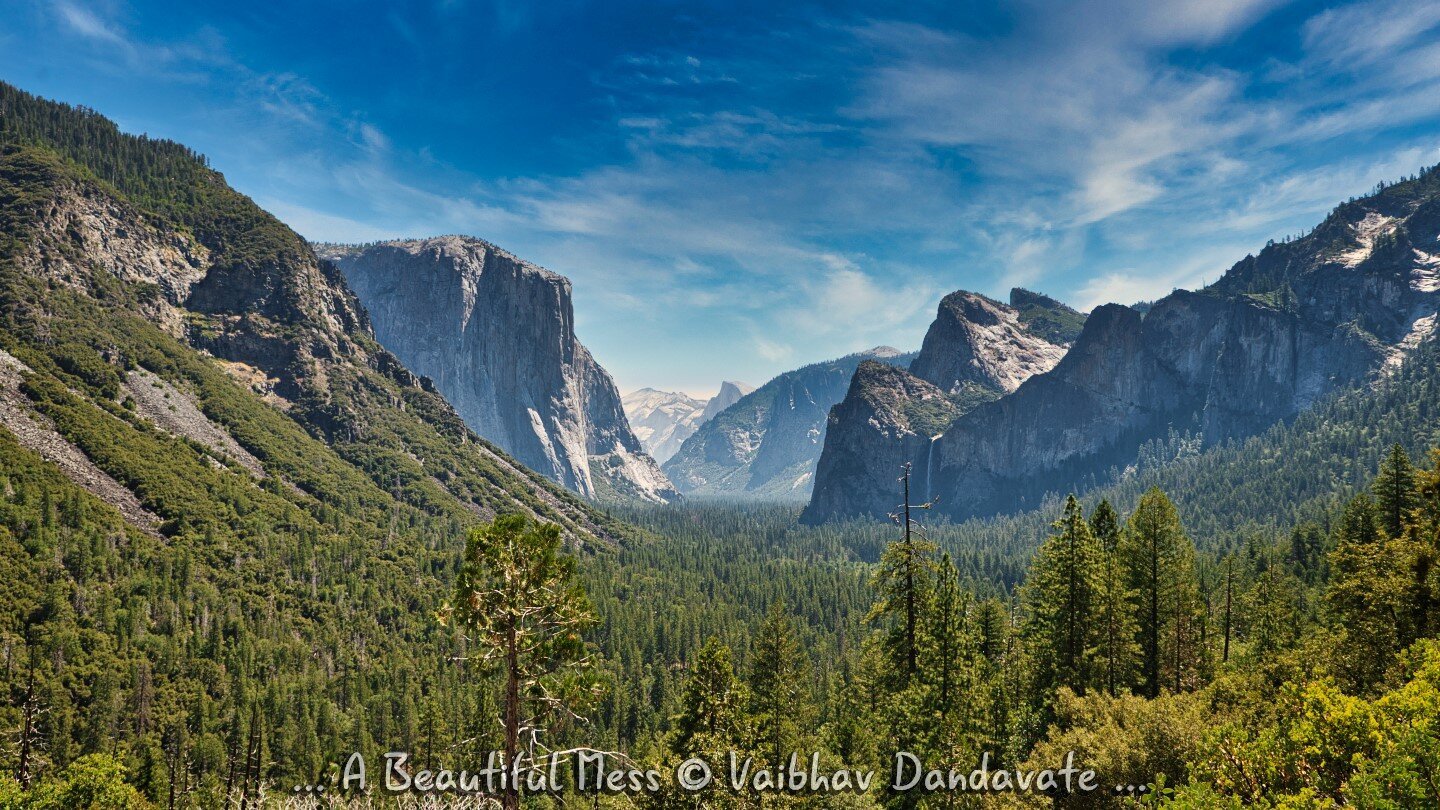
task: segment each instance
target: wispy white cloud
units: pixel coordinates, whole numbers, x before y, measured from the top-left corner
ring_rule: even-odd
[[[124,34],[90,9],[64,0],[55,3],[55,9],[63,21],[70,29],[84,37],[110,44],[128,48],[133,47]]]
[[[588,134],[563,143],[566,160],[526,171],[484,169],[467,154],[438,154],[383,114],[384,92],[349,101],[293,66],[249,65],[211,31],[183,41],[153,42],[104,9],[61,0],[43,13],[81,55],[155,78],[198,73],[232,94],[232,109],[214,112],[228,156],[254,194],[309,237],[349,240],[453,232],[475,232],[574,279],[579,323],[599,356],[633,383],[697,387],[696,357],[737,366],[727,375],[762,379],[788,365],[885,342],[908,348],[922,335],[939,295],[961,286],[1001,297],[1012,284],[1058,293],[1083,306],[1149,298],[1211,279],[1267,239],[1309,227],[1336,201],[1440,158],[1433,126],[1440,116],[1440,0],[1364,0],[1332,6],[1299,23],[1295,12],[1270,17],[1280,0],[1091,0],[1062,4],[1018,0],[997,9],[1004,22],[991,28],[891,17],[782,15],[767,25],[715,30],[615,53],[581,75],[601,112]],[[555,10],[499,4],[492,22],[517,42]],[[415,52],[434,46],[432,34],[398,11],[385,28]],[[1261,24],[1274,53],[1233,47]],[[442,20],[466,9],[434,9]]]
[[[1362,66],[1379,66],[1388,73],[1401,73],[1408,70],[1408,60],[1395,60],[1394,56],[1417,48],[1435,45],[1434,30],[1440,23],[1440,3],[1405,0],[1367,0],[1362,2],[1326,9],[1308,20],[1302,29],[1306,52],[1312,62],[1325,64],[1337,70],[1353,71]]]

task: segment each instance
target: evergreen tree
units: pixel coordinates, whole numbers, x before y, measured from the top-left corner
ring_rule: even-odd
[[[576,716],[595,695],[594,685],[585,678],[590,662],[581,635],[596,622],[583,590],[573,582],[574,559],[561,553],[560,527],[521,515],[505,515],[470,532],[453,602],[442,610],[442,620],[453,623],[480,647],[481,660],[498,668],[504,677],[503,726],[505,763],[513,769],[521,752],[521,734],[529,729],[526,749],[533,749],[537,733]],[[518,786],[507,781],[503,795],[505,810],[517,810],[520,798]],[[524,751],[533,760],[536,751]]]
[[[1021,632],[1035,670],[1035,686],[1042,701],[1048,702],[1051,694],[1058,686],[1068,686],[1080,693],[1104,683],[1102,667],[1095,661],[1102,625],[1098,620],[1103,588],[1104,552],[1085,519],[1077,499],[1072,495],[1066,499],[1062,518],[1054,524],[1054,532],[1037,551],[1021,596],[1024,619]]]
[[[747,726],[745,711],[747,700],[742,686],[735,678],[731,650],[715,637],[710,637],[697,652],[681,685],[680,712],[673,720],[673,731],[669,747],[676,754],[684,756],[705,752],[714,753],[739,746]]]
[[[1403,446],[1396,442],[1386,457],[1372,486],[1377,508],[1380,528],[1391,538],[1400,538],[1418,502],[1416,488],[1416,473],[1411,461]]]
[[[1291,648],[1299,639],[1302,626],[1298,588],[1299,582],[1272,559],[1264,558],[1261,562],[1261,569],[1250,588],[1241,598],[1245,616],[1245,625],[1250,657],[1256,660],[1266,660],[1278,653]]]
[[[1103,571],[1101,576],[1098,619],[1101,624],[1098,659],[1104,669],[1103,684],[1108,694],[1115,695],[1132,687],[1136,678],[1140,653],[1136,640],[1138,632],[1135,613],[1135,593],[1128,588],[1124,567],[1119,560],[1118,548],[1122,532],[1121,518],[1107,499],[1102,499],[1091,516],[1090,526],[1103,551]]]
[[[956,568],[948,554],[941,559],[930,613],[925,621],[921,647],[921,668],[925,678],[924,715],[936,720],[932,742],[935,748],[951,752],[969,730],[972,722],[969,709],[977,697],[972,693],[977,645],[973,627],[974,597],[961,586]]]
[[[1430,464],[1429,468],[1417,472],[1416,489],[1417,508],[1419,512],[1419,520],[1424,536],[1440,542],[1440,448],[1430,450],[1429,454]]]
[[[874,704],[866,700],[865,690],[851,662],[851,656],[845,656],[840,662],[837,677],[832,681],[827,703],[830,715],[825,728],[825,737],[831,750],[841,761],[861,766],[873,756],[873,739],[869,727],[870,710]]]
[[[1157,698],[1163,685],[1183,684],[1183,668],[1191,659],[1185,648],[1193,640],[1187,629],[1195,608],[1194,546],[1185,535],[1175,506],[1161,490],[1152,487],[1142,498],[1128,521],[1117,550],[1126,572],[1126,586],[1135,594],[1137,608],[1137,639],[1141,652],[1141,680],[1144,696]]]
[[[1390,568],[1374,501],[1362,494],[1347,505],[1338,528],[1335,547],[1330,556],[1332,578],[1326,591],[1326,600],[1333,613],[1336,622],[1344,632],[1342,666],[1352,686],[1364,689],[1377,682],[1383,674],[1399,644],[1397,621],[1400,596],[1393,572]]]
[[[1118,545],[1122,531],[1121,521],[1119,515],[1108,499],[1102,499],[1095,509],[1090,519],[1090,526],[1092,532],[1104,551],[1108,553],[1113,553]]]
[[[1006,650],[1009,618],[1005,606],[996,599],[986,599],[980,603],[977,610],[976,629],[978,652],[985,659],[993,663],[998,662]]]
[[[1102,673],[1099,682],[1109,695],[1117,695],[1130,690],[1137,682],[1141,653],[1137,638],[1139,632],[1135,609],[1135,592],[1128,587],[1124,569],[1116,553],[1104,555],[1102,572],[1099,584],[1099,606],[1097,619],[1100,625],[1096,662]]]
[[[892,676],[898,684],[907,684],[918,670],[918,638],[920,617],[927,612],[932,592],[936,566],[935,555],[937,547],[933,542],[915,537],[907,526],[904,540],[889,544],[882,556],[873,583],[878,597],[869,614],[869,619],[887,624],[885,643],[892,670]]]
[[[751,719],[754,725],[756,749],[779,768],[790,753],[799,750],[798,745],[808,708],[806,704],[809,693],[806,682],[809,671],[808,661],[796,638],[792,623],[781,601],[772,605],[754,640],[751,659],[750,692]]]
[[[1391,536],[1386,528],[1387,508],[1363,494],[1350,501],[1340,522],[1334,549],[1330,556],[1331,577],[1325,596],[1336,624],[1345,631],[1338,663],[1354,689],[1368,690],[1378,683],[1399,652],[1429,630],[1432,579],[1428,562],[1432,546],[1403,530],[1398,536]],[[1393,472],[1398,468],[1393,457],[1385,463]]]
[[[1325,577],[1325,558],[1324,535],[1320,527],[1313,523],[1307,523],[1294,528],[1290,536],[1287,559],[1293,574],[1308,586],[1318,585]]]

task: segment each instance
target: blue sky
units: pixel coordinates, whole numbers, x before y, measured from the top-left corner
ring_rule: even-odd
[[[883,343],[916,348],[942,294],[960,287],[998,296],[1021,284],[1083,306],[1146,299],[1209,280],[1267,240],[1306,230],[1337,202],[1440,160],[1440,2],[1379,0],[1323,5],[1259,0],[885,3],[469,2],[252,4],[10,0],[0,11],[0,77],[36,93],[96,108],[132,131],[173,138],[205,152],[234,184],[311,239],[354,241],[460,232],[481,236],[573,279],[579,334],[626,391],[645,385],[709,394],[723,377],[757,384],[791,367]]]

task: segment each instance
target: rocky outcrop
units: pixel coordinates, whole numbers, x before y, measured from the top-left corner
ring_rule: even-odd
[[[716,395],[706,402],[705,407],[700,418],[701,424],[710,420],[737,402],[743,397],[753,391],[755,387],[732,381],[723,381],[719,390]]]
[[[631,427],[647,453],[662,465],[676,454],[685,440],[703,424],[752,391],[753,387],[739,382],[723,381],[717,395],[707,400],[694,398],[679,392],[665,392],[650,388],[640,389],[624,396],[622,403]]]
[[[957,291],[943,298],[918,354],[906,370],[861,363],[843,401],[829,414],[825,444],[816,472],[817,485],[804,517],[811,522],[836,517],[885,514],[897,500],[892,482],[905,462],[913,464],[912,496],[929,498],[936,482],[936,444],[952,421],[974,407],[1016,390],[1024,381],[1053,368],[1066,355],[1067,345],[1050,342],[1031,329],[1045,312],[1055,316],[1049,324],[1079,314],[1052,299],[1018,289],[1011,294],[1026,307],[1024,311],[967,291]]]
[[[942,389],[899,368],[868,360],[857,367],[846,396],[829,414],[827,439],[816,469],[817,480],[826,481],[826,486],[815,491],[808,510],[821,511],[828,516],[883,515],[894,511],[901,499],[896,481],[905,462],[915,463],[912,479],[912,499],[918,503],[929,498],[935,437],[960,411]]]
[[[84,451],[61,435],[44,416],[36,412],[21,389],[23,378],[31,373],[31,369],[4,350],[0,348],[0,427],[13,436],[18,444],[54,465],[72,481],[117,510],[129,524],[154,537],[160,537],[161,518],[145,507],[133,492],[91,461]]]
[[[368,311],[377,339],[409,368],[429,378],[471,428],[534,470],[589,498],[661,502],[675,498],[675,490],[631,430],[613,380],[575,336],[570,283],[566,278],[538,267],[476,238],[448,236],[421,240],[401,240],[362,247],[320,246],[318,252],[335,263]]]
[[[1237,263],[1219,282],[1200,292],[1178,291],[1154,303],[1145,313],[1112,303],[1092,311],[1072,349],[1051,370],[1030,377],[1009,394],[959,416],[929,448],[903,447],[903,460],[931,468],[927,485],[941,500],[940,510],[953,519],[1001,513],[1038,505],[1047,494],[1078,489],[1134,462],[1139,446],[1172,430],[1199,435],[1205,444],[1249,436],[1297,414],[1341,388],[1363,384],[1390,369],[1435,329],[1440,301],[1436,254],[1440,244],[1440,177],[1432,170],[1418,179],[1393,186],[1372,197],[1343,205],[1307,237],[1268,248]],[[880,515],[874,492],[890,489],[886,475],[835,471],[823,466],[806,518],[814,522],[852,514]],[[863,432],[831,428],[830,439],[862,446]],[[925,365],[923,369],[973,367],[967,362]],[[849,457],[849,448],[835,448],[836,458]]]
[[[952,394],[970,385],[1008,393],[1036,374],[1051,370],[1065,353],[1065,346],[1053,344],[1029,330],[1021,321],[1019,311],[974,293],[959,291],[945,297],[939,305],[936,318],[928,330],[919,355],[911,365],[910,372]]]
[[[779,376],[741,398],[700,427],[663,468],[683,494],[710,497],[803,501],[808,497],[824,441],[829,410],[844,397],[852,375],[863,360],[875,360],[885,364],[905,365],[915,356],[884,346],[831,361],[809,365]]]

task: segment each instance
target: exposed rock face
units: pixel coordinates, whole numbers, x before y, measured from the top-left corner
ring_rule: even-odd
[[[132,491],[92,462],[86,454],[56,431],[50,422],[31,408],[29,400],[21,390],[22,379],[32,371],[12,355],[0,348],[0,427],[9,432],[21,446],[37,454],[60,469],[66,476],[92,494],[117,509],[127,522],[153,536],[160,537],[161,518],[146,508]]]
[[[1364,334],[1315,325],[1244,298],[1226,299],[1182,291],[1163,299],[1145,316],[1115,304],[1096,309],[1071,354],[1051,374],[1036,378],[1009,398],[983,406],[955,423],[939,442],[939,487],[954,497],[945,510],[956,518],[1037,505],[1045,493],[1113,465],[1129,465],[1140,445],[1172,428],[1202,431],[1206,443],[1248,435],[1299,412],[1336,385],[1357,382],[1379,367],[1385,353]]]
[[[707,402],[700,419],[701,424],[708,421],[739,401],[742,397],[753,391],[755,387],[732,381],[723,381],[717,394]]]
[[[788,372],[743,396],[698,429],[664,467],[682,493],[704,497],[747,498],[777,500],[803,500],[808,497],[825,436],[828,411],[843,398],[856,367],[866,359],[902,366],[915,357],[886,346]]]
[[[919,502],[929,497],[935,431],[960,413],[943,390],[902,369],[868,360],[857,367],[845,399],[833,408],[828,418],[828,437],[816,469],[816,478],[827,484],[814,492],[808,511],[823,510],[827,516],[883,515],[894,511],[901,498],[895,482],[905,462],[918,459],[912,478],[912,499]]]
[[[977,407],[955,420],[926,452],[932,470],[927,485],[941,497],[941,510],[954,519],[999,513],[1037,505],[1047,493],[1069,491],[1134,462],[1139,446],[1174,429],[1198,434],[1206,444],[1253,435],[1278,421],[1289,419],[1335,390],[1363,383],[1388,369],[1435,329],[1440,298],[1440,181],[1433,169],[1419,180],[1398,184],[1372,197],[1343,205],[1306,238],[1268,248],[1237,263],[1219,282],[1200,292],[1178,291],[1158,301],[1144,313],[1118,305],[1105,305],[1092,312],[1072,350],[1050,371],[1033,376],[1008,395]],[[880,515],[873,492],[891,489],[888,475],[831,469],[825,464],[806,518],[815,521],[851,514]],[[863,432],[831,428],[830,441],[862,446]],[[920,450],[904,444],[902,455],[920,469]],[[852,447],[835,447],[836,459],[847,458]]]
[[[377,339],[410,368],[431,379],[470,427],[531,468],[589,498],[658,501],[673,499],[677,493],[631,431],[613,381],[575,336],[570,283],[566,278],[528,263],[476,238],[448,236],[429,239],[396,241],[359,248],[320,246],[320,254],[334,261],[369,312]]]
[[[893,481],[906,461],[913,463],[912,497],[929,498],[936,480],[937,440],[955,418],[979,404],[1013,392],[1027,379],[1052,369],[1066,353],[1067,346],[1050,342],[1030,329],[1041,310],[1062,319],[1079,315],[1057,301],[1017,289],[1011,299],[1021,298],[1031,316],[1022,320],[1021,310],[964,290],[949,294],[940,302],[937,314],[909,371],[861,363],[843,401],[829,414],[826,439],[816,472],[817,485],[804,517],[811,521],[845,516],[886,514],[898,500]]]
[[[703,424],[753,390],[752,386],[737,382],[724,381],[717,395],[707,400],[694,398],[679,392],[665,392],[650,388],[643,388],[626,395],[622,401],[629,423],[645,451],[659,463],[663,464],[675,455],[684,441]]]
[[[1053,344],[1033,333],[1021,322],[1018,310],[973,293],[959,291],[946,296],[940,303],[936,318],[927,333],[919,355],[909,368],[911,373],[938,386],[947,393],[956,393],[968,383],[1008,393],[1016,389],[1025,379],[1052,369],[1065,353],[1065,346]]]

